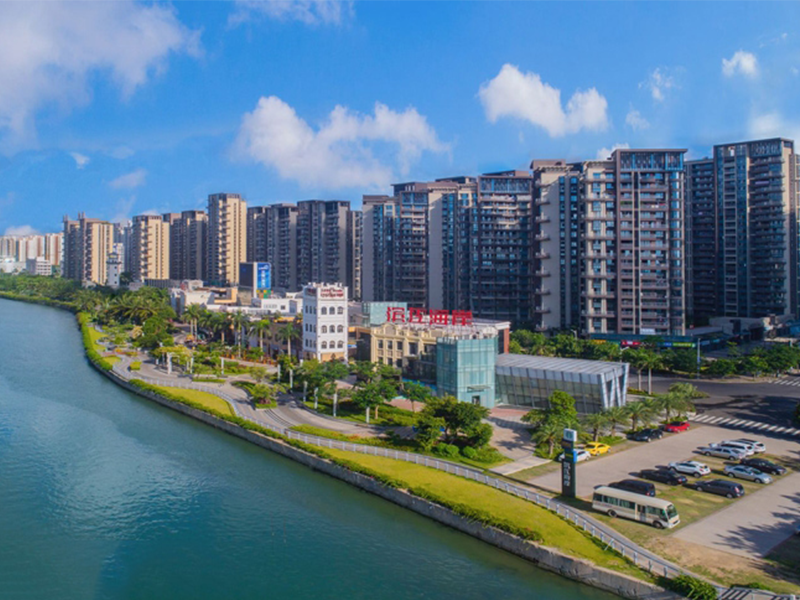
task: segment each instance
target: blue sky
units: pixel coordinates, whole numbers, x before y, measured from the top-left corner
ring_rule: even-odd
[[[241,192],[253,205],[310,198],[342,198],[358,203],[363,193],[388,193],[390,183],[525,167],[532,158],[592,159],[617,145],[686,147],[692,157],[706,156],[712,144],[777,135],[800,138],[800,3],[400,2],[375,2],[264,1],[175,3],[95,2],[0,3],[0,232],[59,230],[62,216],[79,212],[105,219],[202,207],[209,192]]]

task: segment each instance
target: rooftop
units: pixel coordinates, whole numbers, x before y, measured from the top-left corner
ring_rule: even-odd
[[[602,361],[537,356],[533,355],[511,354],[499,354],[496,361],[496,367],[514,367],[547,371],[564,371],[589,374],[599,374],[620,369],[622,365],[617,363]]]

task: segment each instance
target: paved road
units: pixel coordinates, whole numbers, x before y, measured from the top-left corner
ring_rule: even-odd
[[[800,518],[800,472],[784,478],[736,501],[724,509],[709,516],[676,532],[674,537],[745,557],[764,556],[773,548],[792,535],[794,525]]]

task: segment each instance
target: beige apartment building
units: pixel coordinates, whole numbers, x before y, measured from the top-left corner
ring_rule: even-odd
[[[207,265],[209,282],[213,285],[229,286],[238,284],[239,270],[240,263],[245,262],[247,246],[246,240],[247,212],[246,202],[238,194],[224,193],[208,195],[208,256]]]
[[[132,276],[133,280],[143,282],[149,279],[164,280],[170,278],[170,224],[159,215],[140,215],[133,218],[131,241],[131,256]]]
[[[107,273],[106,268],[109,255],[113,250],[114,225],[108,222],[97,219],[87,218],[84,213],[79,213],[77,220],[71,220],[67,217],[64,218],[64,247],[63,276],[83,282],[101,285],[106,285]]]

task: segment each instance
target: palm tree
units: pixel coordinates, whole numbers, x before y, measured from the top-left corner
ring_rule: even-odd
[[[563,436],[563,427],[554,421],[544,421],[532,435],[532,441],[538,445],[547,444],[548,446],[548,456],[552,457],[555,444]]]
[[[661,356],[655,352],[650,350],[645,350],[642,352],[641,363],[642,367],[648,369],[648,394],[652,394],[652,373],[653,369],[661,368],[663,363]]]
[[[207,309],[202,309],[197,321],[198,325],[204,328],[207,332],[211,334],[210,338],[213,338],[214,328],[215,314]]]
[[[245,338],[244,330],[250,322],[249,318],[241,311],[237,311],[233,316],[231,320],[231,324],[238,339],[239,353],[239,357],[241,358],[242,347],[244,346]]]
[[[637,389],[642,390],[642,372],[644,368],[643,363],[643,353],[641,349],[637,348],[627,348],[623,354],[623,360],[627,361],[632,366],[637,369],[638,381]]]
[[[251,330],[254,333],[258,336],[259,344],[259,348],[263,351],[263,344],[264,332],[271,330],[272,326],[272,321],[268,318],[263,318],[258,321],[252,325]]]
[[[300,332],[294,323],[289,323],[277,332],[276,336],[278,339],[287,343],[287,353],[290,357],[292,355],[291,348],[291,341],[300,337]]]
[[[190,333],[196,340],[197,336],[197,328],[198,322],[201,317],[203,310],[201,306],[197,304],[191,304],[183,311],[183,319],[190,324]]]
[[[211,324],[212,330],[216,333],[220,333],[222,343],[224,346],[226,342],[225,331],[230,329],[230,317],[228,314],[219,312],[214,314]]]
[[[644,401],[630,402],[624,407],[628,417],[631,419],[631,429],[635,431],[640,420],[643,424],[648,424],[655,412],[653,407],[651,404]]]
[[[615,437],[616,431],[616,426],[626,422],[628,417],[627,410],[623,407],[611,407],[602,412],[606,417],[608,425],[611,427],[611,435]]]
[[[583,420],[585,426],[592,431],[592,437],[593,441],[597,441],[601,430],[607,426],[609,422],[607,415],[602,412],[597,413],[591,413],[586,415]]]
[[[671,391],[658,397],[656,401],[659,409],[664,411],[666,420],[668,423],[671,419],[671,415],[674,410],[677,413],[686,410],[688,410],[691,405],[690,401],[685,398],[678,393]]]

